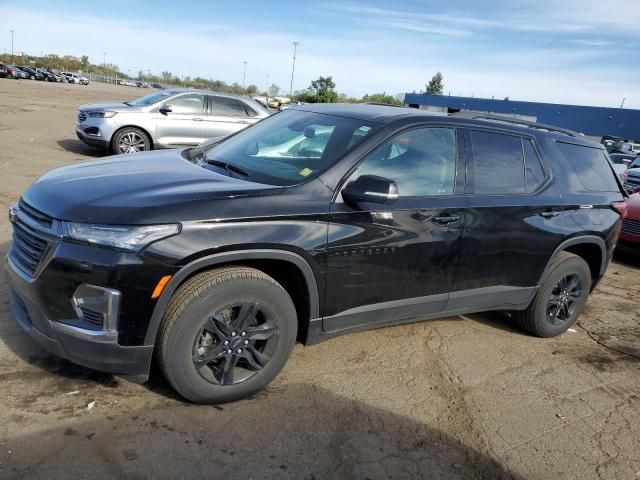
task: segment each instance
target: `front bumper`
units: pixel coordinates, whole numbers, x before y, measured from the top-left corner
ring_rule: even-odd
[[[110,143],[101,136],[92,135],[85,132],[81,125],[76,126],[76,134],[78,138],[86,144],[90,146],[99,148],[107,151]]]
[[[126,377],[132,380],[141,382],[147,380],[153,352],[153,345],[125,346],[118,344],[117,332],[81,328],[72,324],[78,320],[70,317],[69,321],[58,321],[50,319],[39,303],[37,293],[32,284],[23,277],[11,260],[7,258],[6,270],[11,290],[11,309],[18,323],[42,348],[55,355],[86,367]]]

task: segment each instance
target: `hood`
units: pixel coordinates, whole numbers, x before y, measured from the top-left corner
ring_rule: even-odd
[[[188,161],[181,154],[182,150],[163,150],[116,156],[107,159],[74,164],[50,171],[32,184],[22,197],[31,206],[57,219],[88,223],[119,224],[140,224],[169,223],[191,220],[199,220],[224,217],[224,213],[212,205],[220,199],[242,196],[264,195],[280,192],[282,188],[247,181],[216,173]]]
[[[114,103],[101,103],[85,104],[80,106],[79,110],[87,111],[94,110],[101,110],[124,111],[129,111],[131,112],[140,111],[140,107],[130,106],[123,103],[112,102]]]

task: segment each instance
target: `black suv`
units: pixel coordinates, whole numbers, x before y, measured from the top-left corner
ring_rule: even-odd
[[[206,148],[148,152],[67,166],[50,171],[33,184],[10,210],[14,239],[7,258],[13,311],[18,322],[44,348],[73,362],[140,381],[147,379],[154,356],[168,380],[181,395],[194,402],[225,402],[245,397],[267,385],[284,366],[297,340],[308,345],[349,332],[417,320],[488,310],[506,310],[531,333],[546,337],[562,334],[583,311],[588,296],[608,267],[625,211],[625,195],[602,146],[567,130],[491,117],[482,119],[427,114],[418,110],[374,105],[308,105],[292,107]]]

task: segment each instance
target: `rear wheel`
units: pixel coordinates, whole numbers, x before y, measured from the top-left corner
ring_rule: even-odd
[[[133,127],[128,127],[120,130],[113,136],[111,147],[113,153],[118,154],[123,154],[134,153],[149,150],[151,149],[151,141],[145,132],[140,129]]]
[[[246,267],[225,267],[196,275],[179,287],[170,302],[160,328],[158,344],[158,358],[160,366],[169,383],[185,398],[196,403],[221,403],[241,399],[262,389],[280,372],[289,357],[295,343],[297,328],[297,319],[294,305],[288,294],[275,280],[258,270]]]
[[[580,257],[567,252],[561,252],[555,260],[547,267],[537,294],[531,304],[525,311],[515,312],[515,317],[524,328],[536,335],[542,337],[553,337],[563,333],[574,324],[578,317],[584,310],[591,287],[591,274],[588,264]]]

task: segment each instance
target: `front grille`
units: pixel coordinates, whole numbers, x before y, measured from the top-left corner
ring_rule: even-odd
[[[87,117],[86,113],[83,111],[79,111],[78,115],[77,119],[78,118],[79,123],[81,123],[85,121]]]
[[[635,235],[640,235],[640,220],[631,219],[627,218],[622,221],[622,230],[623,232]]]
[[[35,209],[21,199],[19,203],[19,209],[13,225],[12,245],[9,251],[9,256],[16,266],[31,277],[35,276],[38,267],[47,250],[49,243],[45,233],[41,232],[37,225],[49,230],[53,223],[53,218]]]
[[[25,224],[18,218],[13,225],[13,240],[9,254],[10,258],[27,274],[34,276],[38,266],[46,250],[48,243],[46,239],[39,237],[37,233]]]
[[[32,207],[21,199],[20,198],[19,205],[19,209],[36,222],[41,225],[47,228],[51,228],[53,222],[53,218],[39,211]]]
[[[101,328],[103,327],[104,317],[102,313],[94,311],[86,307],[78,307],[82,314],[83,320],[88,323],[96,327]]]

